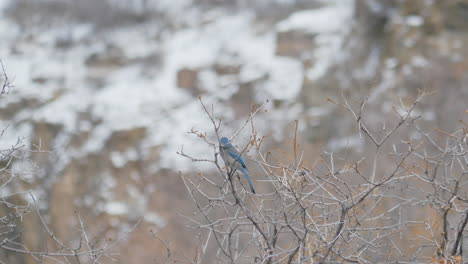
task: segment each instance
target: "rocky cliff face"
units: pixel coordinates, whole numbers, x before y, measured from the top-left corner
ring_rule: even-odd
[[[22,0],[9,3],[3,9],[4,17],[0,22],[3,40],[0,44],[2,60],[16,87],[0,101],[2,126],[11,125],[1,139],[7,145],[18,136],[24,136],[32,149],[40,148],[51,152],[33,152],[30,157],[40,168],[16,183],[8,192],[31,189],[51,226],[66,242],[76,237],[77,214],[81,216],[93,236],[115,239],[139,219],[144,222],[114,249],[122,255],[115,257],[123,263],[150,263],[157,255],[164,255],[164,249],[148,231],[155,230],[165,239],[172,241],[181,252],[190,252],[197,239],[187,239],[184,220],[177,213],[189,213],[191,205],[177,171],[210,171],[201,164],[195,164],[175,154],[183,144],[191,155],[203,158],[212,155],[211,150],[186,134],[191,128],[212,135],[210,122],[203,113],[197,98],[215,106],[216,116],[223,119],[222,133],[230,135],[244,122],[251,105],[258,105],[269,99],[268,112],[259,114],[258,130],[278,143],[286,139],[294,119],[300,120],[300,130],[310,148],[320,145],[338,151],[345,144],[359,146],[355,130],[335,105],[327,102],[327,98],[339,98],[341,92],[355,103],[373,90],[369,103],[373,110],[371,126],[382,126],[382,120],[391,113],[393,104],[406,104],[415,98],[419,89],[439,90],[417,110],[429,124],[449,130],[459,125],[459,120],[466,120],[468,52],[468,1],[388,1],[366,0],[306,1],[230,1],[228,5],[218,1],[131,1],[103,1],[98,4],[94,1],[38,1]],[[32,249],[43,250],[46,233],[25,232],[21,239]],[[42,223],[35,217],[23,223],[26,230],[38,230]],[[247,140],[248,130],[240,138]]]

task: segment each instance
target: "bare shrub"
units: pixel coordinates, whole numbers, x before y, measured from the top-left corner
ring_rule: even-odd
[[[82,220],[80,215],[76,214],[76,230],[78,235],[69,241],[65,241],[56,235],[48,222],[48,217],[43,208],[36,199],[29,180],[38,173],[39,168],[31,158],[32,154],[40,152],[48,156],[50,153],[41,149],[41,146],[28,147],[23,137],[19,137],[16,141],[12,143],[10,148],[0,149],[0,263],[100,263],[104,259],[113,259],[112,249],[128,235],[139,223],[139,221],[123,235],[112,241],[106,240],[88,231],[87,225]],[[7,93],[13,87],[1,61],[2,74],[0,78],[2,82],[1,96]],[[8,128],[4,128],[1,133],[1,137]],[[40,249],[36,248],[39,243]]]
[[[239,148],[244,152],[250,148],[259,154],[251,161],[260,167],[263,175],[254,178],[260,179],[255,186],[262,185],[257,195],[250,193],[236,171],[229,170],[220,162],[217,148],[220,135],[221,120],[215,120],[214,105],[209,109],[201,102],[213,125],[213,135],[192,131],[213,150],[213,160],[192,158],[182,150],[178,153],[196,162],[210,162],[217,171],[216,178],[206,174],[181,174],[196,210],[189,218],[193,228],[200,229],[203,239],[199,251],[200,257],[193,263],[324,263],[460,263],[463,253],[462,240],[468,219],[468,167],[466,126],[451,132],[423,130],[420,125],[421,121],[415,110],[424,98],[432,93],[421,92],[411,106],[394,107],[395,121],[388,121],[391,125],[378,129],[370,128],[365,119],[367,96],[358,107],[351,106],[344,96],[340,102],[330,101],[349,113],[364,144],[365,153],[344,156],[337,153],[325,153],[308,168],[298,142],[297,127],[292,134],[291,160],[279,159],[264,146],[268,143],[255,129],[254,116],[262,107],[252,112],[242,129],[248,124],[252,132],[248,144]]]

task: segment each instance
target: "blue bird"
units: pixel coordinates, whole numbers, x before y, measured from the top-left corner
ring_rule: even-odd
[[[252,193],[256,194],[255,193],[255,190],[249,176],[245,162],[238,150],[234,147],[228,138],[224,137],[223,136],[220,140],[220,153],[226,165],[232,169],[236,169],[242,171],[242,172],[245,176],[250,186]]]

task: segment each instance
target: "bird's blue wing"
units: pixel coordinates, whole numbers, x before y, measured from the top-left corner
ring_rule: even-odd
[[[234,149],[230,149],[226,152],[244,168],[246,168],[246,165],[244,160],[240,154],[239,152]]]
[[[250,187],[252,192],[255,193],[255,191],[254,187],[247,170],[245,162],[240,153],[233,147],[231,147],[221,150],[221,151],[223,159],[228,158],[223,156],[229,156],[233,161],[230,166],[232,166],[235,168],[240,169],[245,176],[248,183]]]
[[[256,193],[252,182],[248,173],[245,167],[243,167],[242,170],[243,174],[244,174],[249,185],[251,189],[251,190],[254,194]]]

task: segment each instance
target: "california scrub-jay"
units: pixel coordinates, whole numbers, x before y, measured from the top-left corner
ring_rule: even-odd
[[[245,176],[250,186],[252,193],[256,194],[255,193],[255,190],[252,183],[247,170],[245,162],[241,155],[237,150],[232,144],[228,138],[224,137],[223,136],[220,140],[220,153],[226,165],[232,169],[236,169],[242,171],[242,172]]]

